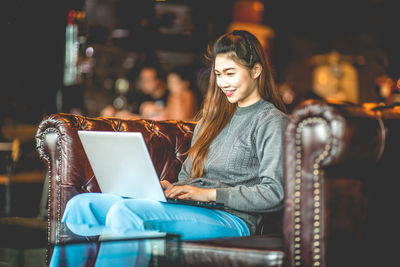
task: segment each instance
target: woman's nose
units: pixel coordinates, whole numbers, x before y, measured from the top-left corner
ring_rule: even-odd
[[[221,77],[220,80],[220,87],[222,88],[229,87],[229,83],[225,77]]]

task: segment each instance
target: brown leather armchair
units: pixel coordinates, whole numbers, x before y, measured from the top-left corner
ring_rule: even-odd
[[[400,107],[379,107],[372,108],[334,101],[326,102],[314,100],[307,100],[295,108],[286,130],[285,145],[285,201],[284,224],[285,257],[287,266],[393,266],[393,252],[389,241],[395,230],[394,219],[396,180],[400,179],[398,153],[400,149]]]
[[[393,211],[387,213],[382,211],[394,207],[394,180],[399,177],[395,156],[400,149],[400,108],[369,109],[349,104],[312,100],[301,103],[291,114],[285,137],[285,188],[286,192],[284,213],[267,214],[263,229],[257,235],[249,237],[208,240],[196,242],[184,242],[182,248],[185,266],[283,266],[364,266],[368,263],[390,259],[387,246],[383,252],[381,244],[387,245],[385,237],[390,233],[387,220],[392,218]],[[90,118],[68,114],[53,114],[43,119],[38,129],[36,137],[40,157],[48,164],[50,173],[48,228],[48,239],[54,244],[67,236],[58,226],[68,200],[75,195],[84,192],[100,192],[99,188],[77,135],[77,130],[130,131],[139,131],[143,133],[157,172],[160,177],[174,182],[184,159],[183,153],[189,148],[195,123],[178,121],[127,120],[111,118]]]

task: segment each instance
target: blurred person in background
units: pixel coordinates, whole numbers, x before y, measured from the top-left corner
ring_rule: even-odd
[[[190,68],[183,66],[177,66],[168,72],[166,79],[167,83],[167,88],[169,92],[165,108],[155,103],[149,102],[142,105],[141,113],[144,117],[149,118],[163,120],[167,119],[178,120],[193,120],[198,110],[198,105],[195,92],[192,90],[193,84],[192,74]]]
[[[167,101],[168,95],[168,91],[165,84],[163,77],[161,68],[160,68],[155,65],[151,65],[147,64],[142,67],[139,74],[138,83],[138,88],[139,92],[133,97],[132,101],[136,101],[139,106],[139,115],[129,110],[124,109],[120,110],[116,109],[114,106],[110,105],[101,110],[100,116],[105,117],[130,118],[155,117],[160,116],[157,112],[161,111],[161,109],[165,107]],[[151,116],[147,113],[146,115],[141,112],[149,109],[145,106],[153,106],[153,105],[158,107],[158,109],[153,109]]]

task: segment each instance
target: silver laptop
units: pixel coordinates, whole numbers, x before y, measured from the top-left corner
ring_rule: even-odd
[[[143,137],[140,132],[121,132],[99,131],[77,131],[98,183],[102,192],[114,194],[125,197],[148,199],[166,202],[166,198],[163,191],[156,172],[149,154]]]
[[[147,199],[180,204],[185,204],[215,208],[221,208],[222,204],[214,202],[206,202],[187,200],[167,199],[165,196],[142,134],[141,132],[122,132],[100,131],[77,131],[98,183],[102,192],[114,194],[124,197]]]

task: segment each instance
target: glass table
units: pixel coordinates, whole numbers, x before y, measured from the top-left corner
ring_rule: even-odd
[[[58,224],[62,229],[61,233],[65,233],[63,237],[58,239],[57,243],[49,245],[53,255],[50,263],[56,262],[56,267],[65,263],[69,266],[76,266],[82,264],[82,266],[111,266],[111,264],[118,266],[183,266],[183,260],[181,250],[181,241],[179,235],[162,232],[153,231],[139,232],[132,232],[119,235],[107,233],[96,236],[92,236],[88,237],[74,234],[65,223]]]
[[[35,248],[13,247],[8,248],[3,246],[0,250],[0,266],[47,266],[47,264],[54,264],[53,266],[133,266],[137,267],[148,266],[183,266],[183,260],[181,250],[181,236],[158,231],[130,233],[122,235],[106,234],[88,237],[74,234],[65,224],[61,223],[59,225],[62,235],[59,236],[56,243],[50,243],[46,246],[42,243]]]

